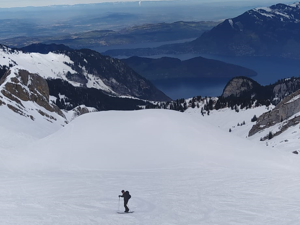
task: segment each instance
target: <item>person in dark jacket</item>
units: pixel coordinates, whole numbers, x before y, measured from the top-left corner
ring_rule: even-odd
[[[131,197],[131,194],[130,196],[129,191],[126,191],[122,190],[121,193],[122,191],[122,195],[119,195],[119,197],[123,197],[124,199],[124,204],[126,214],[128,211],[129,213],[129,208],[127,206],[128,202]]]

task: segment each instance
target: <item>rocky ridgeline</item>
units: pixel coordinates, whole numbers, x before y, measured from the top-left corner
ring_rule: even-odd
[[[41,108],[37,110],[42,116],[46,116],[50,120],[56,120],[53,116],[49,115],[48,112],[55,112],[60,116],[65,117],[61,110],[55,105],[49,102],[49,89],[47,83],[43,78],[36,74],[30,74],[28,71],[15,69],[14,71],[10,70],[2,77],[0,81],[2,98],[6,97],[8,101],[1,101],[1,103],[8,106],[12,110],[24,116],[30,117],[33,121],[34,118],[23,104],[23,102],[31,101],[37,104]]]
[[[298,78],[292,78],[290,79],[286,79],[279,83],[274,86],[273,91],[273,96],[274,96],[273,100],[278,102],[287,96],[291,94],[299,89],[300,89],[300,79]]]
[[[297,124],[300,122],[300,116],[291,117],[300,112],[300,90],[298,90],[285,98],[272,110],[263,114],[258,118],[256,123],[249,132],[249,136],[251,136],[257,133],[258,132],[270,127],[276,124],[284,121],[284,122],[280,129],[275,133],[272,135],[274,136],[278,135],[288,128]]]
[[[48,121],[53,123],[57,121],[57,117],[62,117],[65,121],[65,123],[69,123],[64,113],[57,105],[50,101],[49,90],[48,84],[45,79],[40,76],[36,74],[29,73],[28,71],[21,69],[13,68],[12,70],[8,70],[0,80],[0,103],[2,107],[7,106],[10,110],[23,116],[29,118],[34,121],[36,116],[41,116]],[[90,110],[83,106],[78,108],[74,109],[74,115],[77,116],[89,112]]]
[[[237,78],[233,78],[225,87],[223,92],[222,97],[226,98],[231,96],[240,97],[247,93],[251,92],[251,91],[255,92],[255,89],[259,88],[260,86],[258,83],[253,80],[246,77],[235,77]]]
[[[227,83],[224,89],[221,98],[237,98],[244,99],[265,100],[269,100],[272,104],[277,105],[281,101],[287,96],[300,89],[300,78],[291,78],[283,79],[271,85],[263,86],[258,83],[250,78],[246,77],[235,77]]]

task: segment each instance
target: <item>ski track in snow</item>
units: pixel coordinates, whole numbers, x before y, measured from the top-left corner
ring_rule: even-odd
[[[210,163],[201,166],[148,171],[130,172],[97,171],[51,172],[25,174],[17,174],[9,173],[1,174],[0,195],[0,207],[1,213],[0,224],[48,225],[59,224],[69,225],[84,224],[105,224],[109,225],[122,224],[140,224],[150,225],[166,224],[254,224],[295,224],[299,223],[300,198],[298,192],[300,188],[299,175],[293,172],[287,176],[286,171],[279,168],[271,173],[267,170],[249,171],[243,169],[234,171],[230,168],[219,167]],[[132,214],[120,215],[116,213],[118,209],[123,210],[123,199],[118,198],[120,191],[123,187],[128,187],[132,196],[129,202],[129,209],[136,211]]]

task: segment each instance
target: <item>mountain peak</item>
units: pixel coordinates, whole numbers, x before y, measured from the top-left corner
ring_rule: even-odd
[[[280,4],[273,5],[269,7],[261,7],[253,9],[248,11],[248,14],[255,16],[259,15],[273,20],[279,20],[282,22],[299,22],[300,18],[300,12],[299,14],[300,4],[298,3],[297,3],[290,5],[279,3]]]
[[[203,54],[241,56],[255,56],[278,57],[294,59],[300,59],[300,3],[295,3],[291,5],[278,4],[268,7],[261,7],[250,10],[234,18],[228,19],[218,25],[211,30],[205,33],[200,37],[187,46],[195,52],[199,52]]]

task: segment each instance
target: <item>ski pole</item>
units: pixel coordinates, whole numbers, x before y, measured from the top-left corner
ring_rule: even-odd
[[[118,210],[119,212],[120,202],[120,197],[119,197]]]

